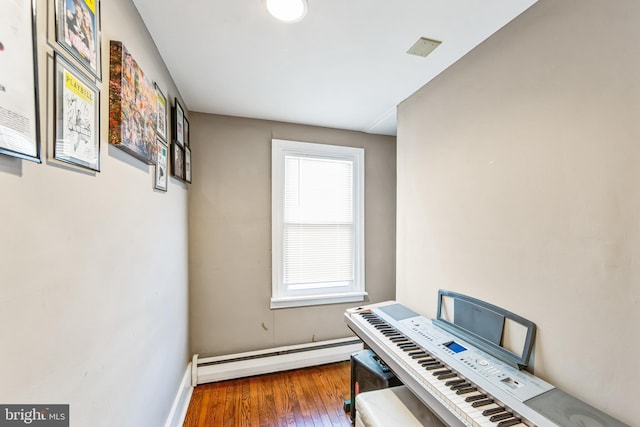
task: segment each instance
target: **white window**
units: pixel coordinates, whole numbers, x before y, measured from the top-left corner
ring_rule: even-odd
[[[344,302],[362,301],[366,295],[364,281],[364,149],[358,148],[307,143],[273,139],[272,144],[272,254],[273,272],[271,308],[278,308]]]

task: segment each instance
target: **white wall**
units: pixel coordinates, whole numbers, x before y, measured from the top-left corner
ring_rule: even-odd
[[[539,328],[535,353],[535,368],[538,375],[604,411],[632,425],[639,426],[640,411],[634,386],[640,379],[633,357],[640,352],[640,260],[640,44],[640,4],[632,0],[605,2],[594,0],[542,0],[403,103],[399,109],[398,152],[398,215],[397,294],[400,301],[433,318],[438,288],[458,291],[497,304],[536,322]]]
[[[102,0],[103,81],[101,85],[101,148],[102,172],[95,174],[78,171],[51,162],[52,111],[48,94],[51,89],[51,46],[47,44],[46,29],[53,30],[53,1],[38,0],[38,35],[42,103],[44,165],[0,156],[0,403],[67,403],[71,405],[71,425],[99,427],[156,427],[164,424],[188,361],[187,191],[185,185],[171,180],[167,194],[153,190],[153,169],[107,143],[109,39],[122,40],[145,72],[172,98],[179,93],[135,9],[129,0]]]

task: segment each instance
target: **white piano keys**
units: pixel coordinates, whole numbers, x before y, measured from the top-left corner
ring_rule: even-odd
[[[465,380],[462,376],[440,379],[433,375],[433,371],[440,371],[451,368],[441,362],[443,366],[436,369],[428,370],[419,363],[426,361],[428,356],[414,359],[410,353],[420,350],[424,351],[429,357],[439,361],[437,357],[432,355],[412,340],[375,315],[360,316],[363,321],[358,324],[368,330],[382,343],[384,347],[391,351],[404,366],[407,371],[422,384],[447,407],[454,412],[471,427],[498,427],[502,421],[506,421],[510,419],[491,421],[489,416],[484,416],[483,411],[487,409],[500,408],[510,412],[508,407],[493,403],[477,408],[473,407],[471,402],[466,401],[467,397],[480,395],[485,393],[481,391],[474,391],[464,394],[458,394],[449,386],[445,385],[448,381],[459,379]],[[511,427],[529,427],[523,423],[518,423]],[[403,347],[410,347],[411,351],[405,351]]]

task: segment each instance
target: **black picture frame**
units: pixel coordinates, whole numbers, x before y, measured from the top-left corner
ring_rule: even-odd
[[[184,148],[176,143],[171,143],[171,175],[176,178],[182,181],[185,181],[185,174],[184,165],[185,167],[184,158]]]
[[[55,142],[54,147],[54,159],[63,162],[98,172],[100,172],[100,91],[98,87],[63,56],[57,53],[54,57],[54,112],[55,116],[54,125]]]
[[[184,147],[184,110],[176,97],[174,100],[174,105],[172,108],[172,136],[173,142],[178,144],[182,147]]]
[[[17,97],[0,97],[0,154],[38,163],[42,163],[41,143],[39,81],[38,76],[36,14],[36,6],[34,1],[24,1],[19,3],[24,8],[19,10],[19,14],[10,13],[16,10],[9,8],[3,11],[0,17],[0,26],[9,29],[15,26],[18,30],[9,37],[0,41],[0,51],[3,56],[0,61],[0,91],[18,93]]]
[[[92,75],[99,80],[102,81],[101,23],[100,0],[56,0],[56,27],[55,31],[57,44],[67,52]]]
[[[186,115],[183,118],[183,123],[184,143],[184,147],[190,147],[190,124]]]

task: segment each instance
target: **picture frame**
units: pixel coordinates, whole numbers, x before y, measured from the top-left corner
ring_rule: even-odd
[[[171,174],[176,178],[182,181],[186,180],[185,179],[184,160],[184,148],[177,143],[173,143],[171,146],[172,153],[171,154]]]
[[[122,42],[111,40],[110,45],[109,112],[109,144],[113,145],[149,165],[156,165],[156,158],[157,94],[153,82],[149,80]]]
[[[101,62],[101,23],[100,0],[56,0],[56,42],[95,77],[102,81]]]
[[[185,181],[189,183],[193,182],[192,181],[192,171],[191,154],[191,150],[189,147],[185,147],[184,150],[184,159]]]
[[[165,192],[167,191],[168,183],[168,167],[169,159],[168,146],[166,142],[159,138],[158,137],[157,146],[157,159],[155,171],[155,183],[154,188]]]
[[[167,139],[167,100],[157,83],[154,83],[155,88],[156,92],[156,99],[157,103],[156,108],[157,113],[156,122],[156,132],[158,137],[164,141],[168,140]]]
[[[186,147],[190,147],[190,138],[189,127],[190,125],[186,115],[183,118],[183,124],[184,142],[184,146]]]
[[[54,132],[55,136],[54,151],[54,159],[63,162],[98,172],[100,172],[100,122],[99,118],[100,92],[97,86],[60,54],[55,54],[54,61],[54,97],[55,109]]]
[[[174,104],[172,118],[172,129],[173,141],[183,147],[184,147],[184,111],[176,96],[174,100]]]
[[[35,2],[18,0],[6,0],[3,4],[3,9],[0,15],[0,154],[34,162],[41,163],[41,141],[37,50],[36,11]]]

